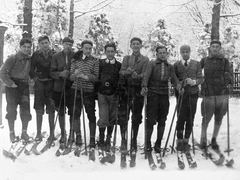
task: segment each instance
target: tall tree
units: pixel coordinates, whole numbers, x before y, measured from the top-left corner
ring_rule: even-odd
[[[212,27],[211,36],[211,40],[219,40],[219,31],[220,17],[221,1],[222,0],[215,0],[215,2],[212,11],[213,9],[212,20]]]
[[[32,39],[32,0],[25,0],[24,2],[23,15],[24,23],[28,24],[26,25],[28,26],[24,26],[23,29],[23,38],[27,38]]]
[[[72,38],[73,37],[74,25],[74,0],[70,0],[70,10],[69,14],[70,12],[69,25],[69,31],[68,36]]]

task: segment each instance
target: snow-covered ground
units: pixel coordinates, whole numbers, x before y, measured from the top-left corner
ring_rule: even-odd
[[[154,171],[149,170],[148,162],[144,158],[141,151],[138,151],[137,161],[137,165],[134,169],[128,167],[122,171],[120,167],[120,155],[118,151],[116,155],[117,157],[114,164],[106,164],[102,165],[97,159],[93,162],[88,161],[88,157],[82,154],[79,158],[74,156],[73,153],[66,156],[56,157],[55,153],[58,146],[52,148],[43,154],[38,156],[32,155],[28,156],[23,153],[15,162],[5,158],[1,153],[0,156],[0,180],[25,180],[32,179],[36,180],[41,179],[61,180],[69,179],[73,180],[78,179],[86,180],[85,179],[132,179],[132,180],[139,179],[175,179],[179,180],[184,179],[192,179],[196,180],[200,179],[235,180],[240,180],[240,145],[239,141],[240,135],[240,126],[239,115],[240,99],[236,98],[230,98],[230,116],[231,122],[230,126],[231,134],[231,146],[234,150],[231,154],[235,161],[234,168],[230,169],[224,166],[220,167],[215,166],[210,160],[205,160],[199,151],[196,151],[196,158],[198,166],[195,170],[189,169],[185,160],[186,170],[178,170],[176,154],[167,153],[165,159],[167,166],[165,170],[158,169]],[[219,136],[218,142],[222,150],[227,149],[227,120],[225,116]],[[6,119],[2,122],[6,127],[0,131],[0,148],[1,150],[9,144],[9,134]],[[194,132],[195,138],[200,139],[201,118],[200,109],[201,98],[198,102],[198,107],[195,120]],[[176,101],[173,96],[170,100],[170,110],[164,136],[164,141],[166,139]],[[35,133],[36,127],[35,113],[32,108],[31,112],[33,116],[32,120],[29,125],[29,134]],[[21,130],[21,123],[18,117],[15,127],[16,134],[20,134]],[[143,145],[143,125],[141,125],[141,129],[139,133],[138,144]],[[47,116],[44,116],[43,130],[48,131],[48,123]],[[211,138],[213,126],[213,120],[208,128],[208,137]],[[5,108],[6,106],[5,97],[3,97],[3,118],[5,115]],[[118,147],[120,144],[120,137],[118,132],[117,143]],[[59,127],[57,124],[56,132],[59,132]],[[173,143],[171,135],[169,144]],[[31,95],[31,106],[33,103],[33,98]],[[155,141],[155,133],[153,136],[153,141]],[[96,114],[98,118],[98,110]]]

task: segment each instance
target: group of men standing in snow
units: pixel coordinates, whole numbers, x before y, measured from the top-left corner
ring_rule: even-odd
[[[147,97],[146,118],[146,152],[152,152],[151,138],[154,126],[157,122],[157,137],[154,147],[155,152],[160,152],[169,108],[169,81],[174,85],[176,98],[182,98],[178,111],[177,132],[177,149],[181,151],[189,150],[189,139],[192,131],[199,93],[199,85],[201,85],[201,92],[203,96],[201,107],[202,119],[201,142],[202,149],[207,146],[207,127],[213,115],[215,116],[215,124],[211,142],[212,148],[219,149],[216,140],[223,117],[227,113],[228,101],[228,87],[232,82],[229,61],[221,55],[221,41],[211,41],[209,49],[209,56],[199,62],[190,58],[191,49],[189,45],[182,45],[180,49],[181,59],[172,65],[168,61],[168,49],[164,46],[157,46],[156,51],[156,59],[149,61],[148,57],[141,55],[142,39],[134,37],[129,43],[133,53],[124,57],[122,63],[118,62],[115,58],[116,48],[115,44],[110,43],[105,45],[106,58],[99,60],[91,55],[93,44],[90,40],[84,40],[81,44],[81,50],[75,53],[71,52],[74,41],[68,37],[63,38],[63,51],[56,53],[51,49],[49,39],[46,35],[38,38],[39,49],[30,56],[32,43],[29,39],[20,40],[20,51],[14,55],[8,57],[0,70],[0,77],[6,87],[7,112],[6,117],[8,121],[11,141],[16,141],[14,123],[16,119],[18,104],[20,108],[20,116],[22,123],[22,131],[21,138],[25,140],[29,139],[27,132],[28,123],[31,119],[29,93],[29,78],[34,79],[34,108],[36,112],[37,130],[36,140],[41,141],[42,115],[46,112],[49,118],[50,138],[54,138],[54,128],[55,111],[58,111],[61,134],[60,142],[75,142],[77,146],[82,144],[82,137],[80,125],[81,109],[85,108],[89,122],[90,140],[89,144],[90,148],[95,148],[96,126],[99,126],[99,148],[110,149],[113,129],[116,122],[120,126],[121,138],[121,151],[127,150],[128,124],[129,115],[131,110],[131,142],[130,153],[137,153],[137,139],[139,127],[143,120],[142,113],[144,105],[144,97]],[[66,112],[69,116],[70,130],[68,141],[66,135],[66,123],[65,116]],[[99,120],[96,121],[95,108],[96,91],[99,108]]]

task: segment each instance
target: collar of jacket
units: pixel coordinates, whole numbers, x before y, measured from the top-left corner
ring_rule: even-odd
[[[29,60],[30,59],[30,55],[27,55],[23,53],[20,51],[16,54],[18,60],[25,60],[23,59]]]
[[[219,54],[214,56],[210,54],[208,57],[211,59],[223,59],[225,57],[221,54]]]
[[[53,50],[49,49],[47,52],[48,55],[53,56],[54,53]],[[46,53],[41,50],[37,50],[36,53],[39,54],[43,54]]]
[[[185,60],[182,58],[181,57],[181,61],[184,66],[184,64],[187,60],[187,65],[190,63],[191,59],[190,57],[189,59]]]
[[[135,60],[135,57],[138,57],[138,60],[135,62],[139,62],[142,58],[142,54],[140,53],[137,55],[132,53],[131,58],[134,58]]]
[[[115,64],[116,61],[114,57],[112,60],[109,60],[107,57],[105,61],[107,63],[111,62],[109,63],[111,64]]]
[[[170,64],[166,61],[168,60],[164,60],[158,59],[156,60],[156,64],[165,63],[167,65],[168,65]]]

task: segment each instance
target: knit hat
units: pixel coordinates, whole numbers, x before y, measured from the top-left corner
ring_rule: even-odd
[[[189,50],[191,50],[190,46],[185,44],[186,45],[182,45],[180,48],[180,51],[187,50],[191,51]]]
[[[212,42],[211,40],[210,46],[213,44],[219,44],[221,47],[221,42],[218,40],[213,40]]]
[[[72,43],[73,45],[74,41],[73,39],[69,37],[65,37],[62,41],[62,43],[67,42]]]

